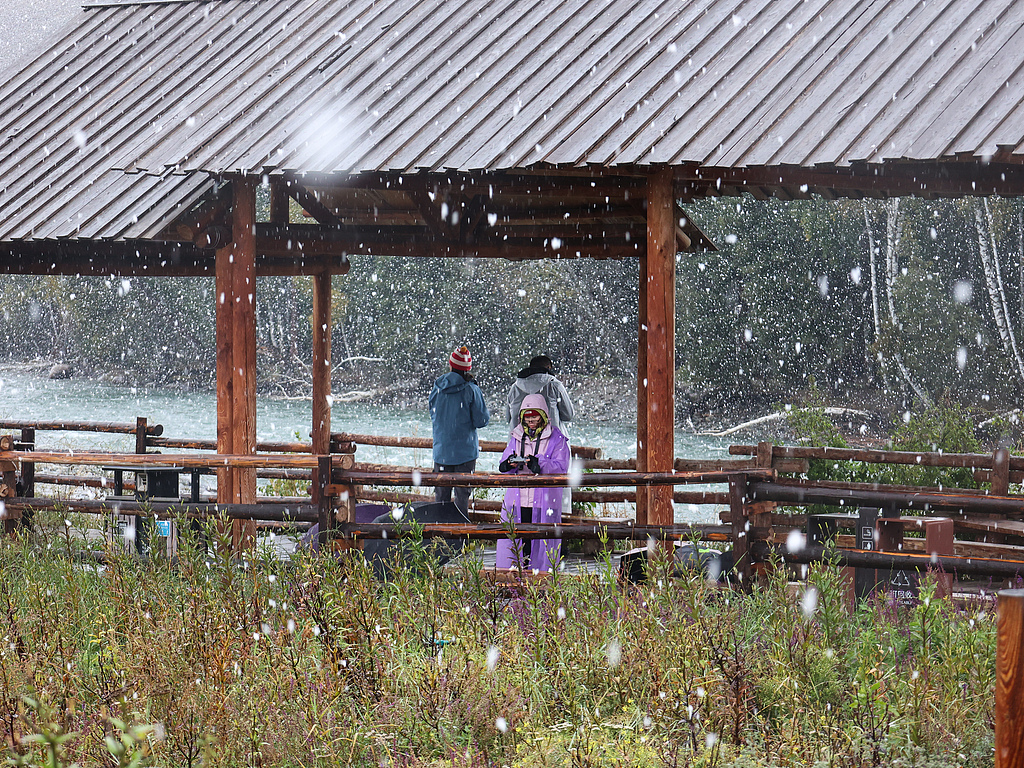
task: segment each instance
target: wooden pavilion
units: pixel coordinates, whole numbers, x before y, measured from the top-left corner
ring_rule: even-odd
[[[330,424],[330,282],[359,254],[523,259],[634,258],[640,261],[637,471],[673,470],[675,264],[679,254],[711,245],[679,206],[699,197],[748,193],[758,197],[1021,194],[1024,190],[1024,5],[1007,0],[922,3],[917,0],[501,0],[485,4],[454,0],[111,0],[85,3],[80,17],[47,51],[9,76],[0,89],[0,272],[31,274],[216,276],[218,454],[255,453],[255,280],[264,274],[314,276],[313,452],[328,452]],[[637,524],[672,523],[671,485],[637,488]],[[255,498],[255,470],[221,470],[218,501],[250,504]],[[259,186],[270,188],[270,217],[256,219]],[[298,202],[316,223],[290,221],[289,198]]]

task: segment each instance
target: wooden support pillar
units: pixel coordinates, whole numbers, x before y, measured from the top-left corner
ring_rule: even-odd
[[[638,428],[637,471],[671,472],[674,463],[675,283],[675,235],[673,173],[669,167],[651,171],[647,186],[647,248],[640,260],[638,376]],[[653,486],[645,489],[637,488],[637,525],[673,525],[672,486]]]
[[[998,595],[998,614],[995,703],[994,721],[995,727],[995,768],[1024,768],[1024,589],[1002,590]]]
[[[218,250],[216,256],[217,318],[217,411],[218,454],[254,454],[256,450],[256,417],[255,226],[255,180],[238,176],[232,183],[232,242],[230,247]],[[252,504],[256,498],[256,471],[250,468],[218,469],[218,503]],[[232,543],[236,549],[250,545],[255,535],[255,524],[250,521],[233,521],[232,526]]]
[[[312,453],[321,455],[330,453],[331,408],[330,404],[331,386],[331,318],[332,276],[328,271],[314,275],[313,282],[313,314],[312,327],[313,350],[312,373]]]
[[[217,453],[228,455],[234,454],[234,440],[232,403],[234,394],[232,335],[233,320],[232,305],[233,285],[231,277],[232,248],[217,250],[215,257],[216,345],[217,441]],[[234,473],[226,468],[217,468],[217,502],[223,504],[234,503]]]

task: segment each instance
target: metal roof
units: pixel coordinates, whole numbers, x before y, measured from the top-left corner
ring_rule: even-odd
[[[1011,0],[477,0],[177,0],[173,2],[94,3],[52,48],[0,86],[0,240],[63,238],[124,239],[151,237],[212,187],[211,174],[285,172],[328,174],[429,170],[493,171],[544,166],[578,168],[673,164],[722,168],[841,167],[863,162],[976,159],[1018,163],[1024,152],[1024,3]]]

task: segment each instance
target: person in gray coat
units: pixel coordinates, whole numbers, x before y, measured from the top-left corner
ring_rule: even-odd
[[[571,421],[574,415],[574,409],[565,386],[554,376],[552,361],[547,355],[540,355],[532,358],[528,367],[520,371],[508,395],[505,416],[511,430],[516,425],[512,414],[518,416],[523,399],[530,394],[542,394],[548,405],[551,423],[556,428],[565,433],[564,423]]]

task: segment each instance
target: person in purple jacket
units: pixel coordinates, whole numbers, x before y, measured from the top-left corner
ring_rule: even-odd
[[[568,440],[560,430],[552,425],[546,400],[542,394],[532,394],[525,397],[520,408],[518,422],[513,429],[499,465],[499,472],[529,475],[566,473],[569,465],[570,451]],[[505,495],[501,515],[503,521],[511,520],[524,524],[556,524],[561,522],[563,488],[508,488]],[[557,568],[560,556],[561,539],[535,539],[524,552],[523,541],[502,539],[497,542],[497,568],[518,567],[546,571]]]

